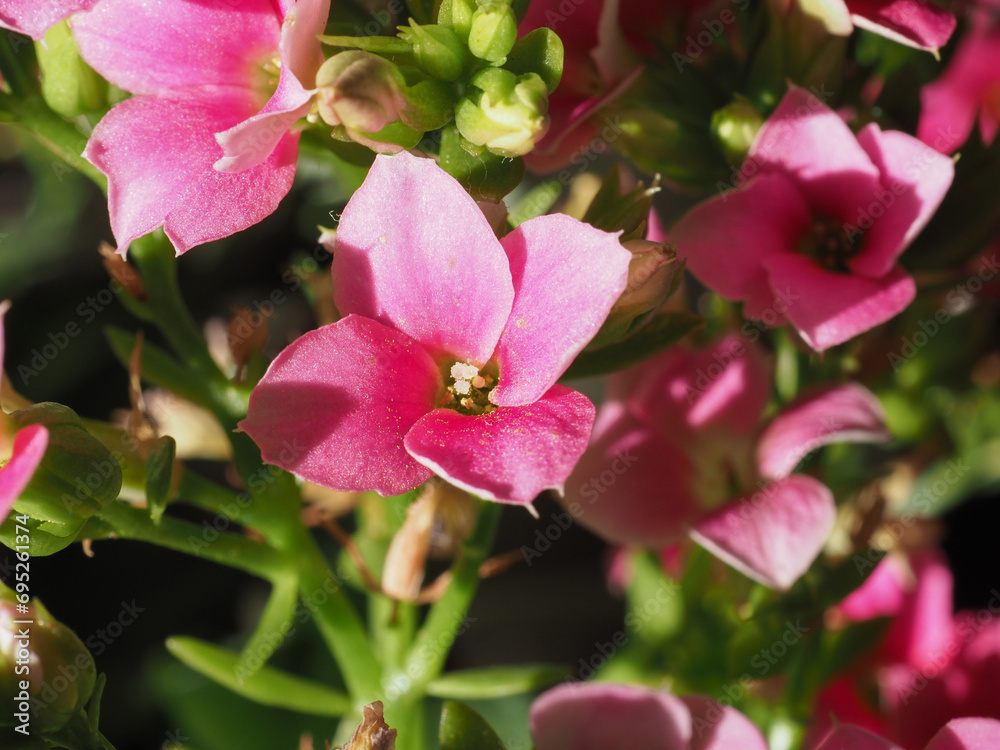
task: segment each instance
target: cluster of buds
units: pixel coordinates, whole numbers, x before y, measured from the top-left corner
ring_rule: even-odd
[[[474,158],[488,152],[503,159],[527,154],[548,130],[548,97],[558,83],[562,72],[563,50],[560,39],[548,29],[540,29],[518,40],[519,15],[508,0],[446,0],[441,5],[436,24],[419,24],[411,19],[409,25],[400,27],[397,37],[322,37],[324,43],[347,49],[332,56],[321,68],[317,77],[320,117],[332,127],[335,138],[355,141],[381,153],[393,153],[418,146],[428,132],[443,128],[454,121],[461,147]]]

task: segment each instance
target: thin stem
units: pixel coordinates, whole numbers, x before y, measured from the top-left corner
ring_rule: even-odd
[[[502,508],[499,503],[482,502],[475,529],[464,545],[461,553],[452,570],[452,580],[447,590],[440,600],[432,606],[407,658],[405,672],[410,692],[419,695],[423,694],[428,683],[439,675],[458,632],[464,625],[466,613],[478,587],[480,567],[489,554]]]
[[[185,469],[178,487],[178,494],[180,498],[188,501],[208,511],[222,515],[242,525],[251,527],[259,531],[266,526],[266,518],[261,515],[246,493],[239,494],[206,479]]]
[[[99,519],[110,527],[111,532],[107,536],[150,542],[166,548],[207,559],[220,564],[239,569],[262,578],[269,580],[286,568],[286,563],[279,554],[264,545],[231,532],[219,531],[210,525],[199,525],[167,516],[162,518],[159,524],[154,524],[146,510],[132,507],[120,502],[114,502],[99,514]]]
[[[26,45],[31,43],[26,39],[16,34],[7,33],[4,40],[0,42],[0,73],[16,98],[23,98],[32,90],[31,80],[21,63],[12,45],[15,39]]]

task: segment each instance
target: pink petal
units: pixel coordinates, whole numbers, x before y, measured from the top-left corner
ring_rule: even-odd
[[[766,173],[779,172],[794,183],[813,211],[829,219],[847,221],[854,217],[860,196],[873,196],[880,187],[878,171],[840,116],[804,89],[792,86],[758,133],[742,169],[743,175],[752,176],[751,169],[760,169]]]
[[[91,12],[73,17],[72,28],[83,58],[99,73],[113,83],[134,94],[164,93],[177,87],[210,85],[237,86],[250,92],[262,75],[260,67],[278,53],[280,21],[270,0],[242,0],[235,4],[224,2],[199,2],[195,0],[102,0]]]
[[[827,271],[810,259],[803,256],[788,254],[769,258],[766,262],[773,287],[784,290],[795,301],[787,307],[786,315],[808,344],[818,352],[846,341],[890,319],[903,310],[915,297],[915,285],[913,279],[898,265],[881,279],[872,279]]]
[[[762,435],[757,448],[758,463],[761,476],[770,479],[779,479],[788,476],[800,461],[815,450],[825,445],[837,442],[885,442],[892,438],[885,425],[885,415],[877,398],[864,387],[856,384],[848,384],[838,387],[830,388],[800,397],[772,420]]]
[[[836,512],[832,494],[826,486],[809,476],[794,475],[767,485],[752,495],[729,504],[695,526],[691,533],[692,539],[747,576],[775,589],[786,590],[805,572],[820,552],[834,524]]]
[[[12,457],[0,470],[0,523],[6,518],[15,502],[28,484],[45,453],[49,435],[47,429],[41,425],[30,425],[18,431],[14,438]]]
[[[911,47],[928,50],[936,50],[946,43],[956,27],[956,20],[953,14],[925,0],[846,0],[855,25]]]
[[[99,0],[0,0],[0,27],[10,29],[40,40],[48,29],[72,14],[90,9]]]
[[[291,186],[296,164],[298,135],[287,135],[267,161],[251,170],[235,175],[219,173],[212,167],[222,153],[213,135],[252,113],[253,101],[241,89],[205,87],[161,96],[136,96],[116,106],[98,124],[83,155],[108,176],[111,223],[121,253],[132,240],[162,225],[180,255],[194,245],[224,237],[253,225],[272,213]]]
[[[300,0],[290,8],[282,23],[280,50],[281,70],[278,88],[260,113],[216,137],[226,156],[216,163],[216,169],[226,172],[238,172],[251,168],[267,158],[287,131],[300,119],[309,113],[316,73],[324,58],[317,35],[324,33],[331,0]]]
[[[679,257],[687,259],[687,267],[702,283],[731,300],[748,299],[761,309],[775,306],[772,293],[762,261],[773,254],[793,252],[799,239],[807,230],[812,219],[809,209],[793,183],[783,176],[771,174],[756,177],[742,187],[700,204],[685,214],[668,233],[668,239],[676,248]]]
[[[517,504],[530,503],[542,490],[553,489],[562,494],[564,482],[586,446],[594,419],[594,407],[584,395],[563,386],[555,386],[534,403],[522,406],[500,407],[488,415],[468,416],[449,409],[437,409],[418,420],[405,438],[406,449],[416,460],[453,484],[485,499]]]
[[[552,214],[524,222],[500,241],[509,260],[515,293],[513,306],[495,353],[500,369],[498,384],[490,396],[492,402],[504,406],[528,404],[536,400],[550,388],[600,328],[612,306],[625,289],[631,255],[620,243],[616,234],[609,234],[563,214]]]
[[[895,555],[891,555],[881,560],[861,586],[854,591],[836,607],[848,619],[858,622],[878,617],[896,616],[904,606],[907,594],[906,584],[909,571],[901,557]]]
[[[735,709],[700,695],[687,695],[680,698],[691,712],[693,723],[692,739],[688,750],[763,750],[768,750],[768,746],[759,728],[745,716]]]
[[[877,737],[860,728],[848,725],[842,725],[834,728],[824,741],[816,750],[903,750],[903,749],[887,741]]]
[[[490,359],[513,307],[514,293],[507,257],[479,207],[458,183],[432,161],[403,153],[390,157],[378,155],[363,185],[355,192],[342,214],[334,254],[335,304],[342,313],[355,313],[379,320],[412,336],[436,357],[452,357],[481,366]]]
[[[970,717],[953,719],[930,741],[925,750],[996,750],[1000,745],[1000,721],[990,718],[979,718]]]
[[[862,231],[863,251],[849,262],[852,272],[871,278],[879,278],[890,272],[898,257],[923,229],[942,201],[954,178],[954,162],[910,135],[898,131],[882,132],[876,123],[864,127],[857,140],[881,172],[882,189],[870,198],[862,196],[853,226]]]
[[[626,747],[630,750],[686,749],[692,733],[691,717],[688,709],[681,700],[668,693],[630,686],[599,683],[581,684],[567,683],[547,691],[535,700],[530,709],[529,724],[535,750],[609,750]]]
[[[369,319],[351,315],[335,323],[309,332],[295,341],[276,358],[252,394],[247,418],[239,425],[260,445],[264,459],[316,484],[343,491],[376,491],[385,496],[400,494],[421,485],[432,473],[412,459],[403,447],[404,436],[416,422],[433,409],[443,386],[439,370],[427,353],[407,335]]]
[[[608,402],[601,409],[596,420],[590,445],[567,480],[565,498],[561,501],[578,523],[610,542],[656,548],[681,540],[689,525],[704,514],[690,488],[694,468],[681,449],[666,439],[656,430],[636,420],[621,403]]]

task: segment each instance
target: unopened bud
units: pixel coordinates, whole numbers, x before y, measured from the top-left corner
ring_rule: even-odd
[[[440,25],[419,25],[411,18],[409,27],[400,27],[400,37],[413,45],[413,55],[418,66],[430,76],[447,81],[456,81],[465,71],[466,47],[459,35],[451,28]]]
[[[477,3],[473,0],[443,0],[440,6],[438,18],[438,23],[452,28],[464,43],[469,38],[473,17],[477,9]]]
[[[20,718],[18,714],[29,714],[32,734],[57,731],[84,708],[93,693],[96,681],[96,668],[92,657],[80,639],[68,628],[53,618],[37,599],[26,604],[19,594],[0,583],[0,699],[6,705],[14,705],[14,711],[5,711],[0,720],[0,725],[11,723],[28,724],[28,717]]]
[[[736,100],[713,113],[711,124],[713,136],[725,156],[730,163],[738,165],[743,162],[763,122],[761,115],[748,101]]]
[[[659,243],[643,240],[628,240],[622,245],[632,253],[629,267],[627,287],[612,308],[605,323],[590,344],[590,348],[597,348],[619,340],[629,333],[643,317],[656,311],[665,303],[670,294],[677,266],[674,250]]]
[[[501,2],[489,2],[480,6],[473,15],[468,41],[469,50],[476,57],[495,63],[502,62],[512,49],[517,39],[517,18],[509,4]]]
[[[488,68],[475,75],[465,95],[459,102],[455,111],[455,123],[462,136],[476,146],[484,146],[492,152],[505,157],[521,156],[531,151],[537,141],[545,135],[549,126],[547,114],[548,97],[546,83],[535,73],[519,76],[500,68]]]

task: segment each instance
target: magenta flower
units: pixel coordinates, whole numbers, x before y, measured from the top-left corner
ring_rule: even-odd
[[[759,350],[732,335],[695,354],[679,348],[612,379],[611,397],[598,414],[591,445],[569,480],[565,506],[579,522],[614,543],[662,547],[688,536],[748,576],[773,588],[787,589],[807,568],[819,552],[834,524],[835,506],[829,489],[813,477],[792,473],[799,461],[818,447],[836,441],[880,441],[888,438],[878,400],[861,386],[850,384],[805,394],[764,425],[760,418],[770,399],[769,371]]]
[[[952,13],[926,0],[833,0],[823,3],[810,3],[815,8],[821,8],[824,22],[831,33],[842,35],[850,34],[855,26],[861,28],[908,46],[926,50],[936,50],[946,43],[956,27],[956,19]]]
[[[49,28],[72,14],[89,9],[100,0],[0,0],[0,28],[6,28],[29,36],[39,40]]]
[[[531,219],[499,241],[478,206],[456,181],[433,163],[404,152],[392,157],[378,156],[367,179],[343,211],[334,250],[335,302],[344,319],[303,335],[277,357],[252,395],[248,417],[240,424],[260,446],[265,459],[317,484],[337,489],[396,495],[415,488],[435,474],[482,497],[502,502],[528,503],[546,487],[558,490],[587,444],[595,409],[584,395],[554,383],[600,327],[613,303],[625,288],[630,255],[614,236],[560,214]]]
[[[744,315],[772,325],[790,322],[813,349],[820,351],[843,342],[891,318],[908,305],[915,295],[914,282],[896,260],[922,229],[940,203],[953,178],[953,161],[906,134],[867,125],[856,138],[838,115],[805,90],[792,87],[757,135],[742,169],[739,186],[695,207],[680,219],[669,235],[680,256],[688,258],[688,268],[705,284],[729,299],[745,300]]]
[[[968,717],[952,720],[937,733],[922,750],[994,750],[1000,746],[1000,721],[988,718]],[[842,725],[835,728],[817,750],[906,750],[906,749],[851,725]]]
[[[918,138],[943,153],[952,153],[964,143],[971,133],[978,114],[980,134],[985,145],[991,144],[1000,126],[1000,25],[992,16],[996,11],[985,4],[971,13],[970,30],[961,40],[944,74],[923,88],[921,93],[922,109],[918,129]]]
[[[758,728],[739,711],[700,695],[675,696],[667,692],[633,686],[604,683],[567,683],[547,691],[536,699],[530,708],[529,723],[535,750],[696,750],[767,750],[767,744]]]
[[[13,433],[13,425],[5,419],[4,415],[0,411],[0,523],[4,520],[10,512],[12,506],[24,490],[42,459],[48,444],[48,431],[43,425],[31,425]],[[4,341],[3,318],[11,303],[5,301],[0,303],[0,369],[4,358]]]
[[[271,213],[291,187],[296,165],[298,137],[291,126],[309,111],[315,74],[324,59],[316,35],[324,30],[330,0],[244,0],[239,3],[207,3],[196,0],[103,0],[94,10],[73,17],[72,27],[84,59],[109,81],[136,95],[114,107],[98,124],[83,155],[108,176],[111,223],[121,253],[136,238],[162,225],[180,255],[195,245],[230,235],[258,222]]]

